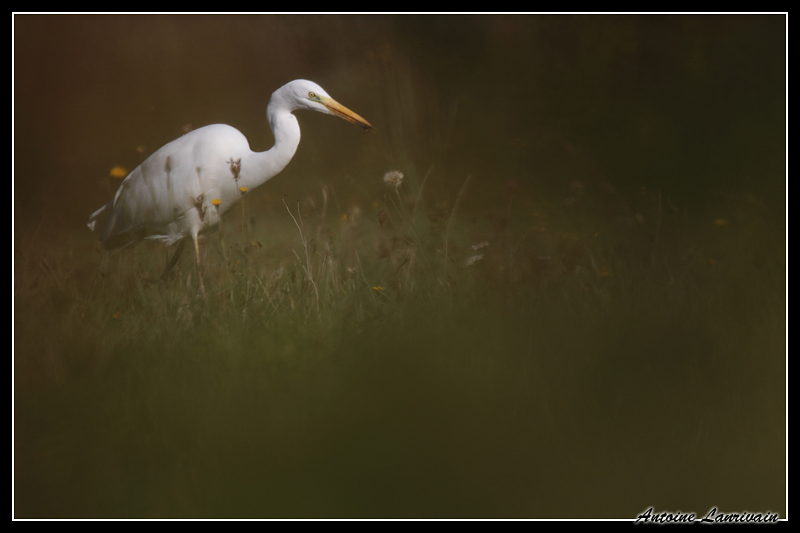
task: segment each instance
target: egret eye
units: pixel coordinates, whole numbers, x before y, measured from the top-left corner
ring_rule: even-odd
[[[314,98],[316,96],[314,92],[312,91],[311,90],[308,94],[310,98]]]

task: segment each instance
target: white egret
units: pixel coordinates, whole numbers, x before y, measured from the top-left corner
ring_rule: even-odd
[[[124,179],[114,198],[91,215],[87,226],[97,234],[104,249],[112,249],[137,243],[143,239],[154,239],[169,244],[180,243],[164,273],[174,266],[188,237],[193,239],[197,271],[201,290],[205,295],[201,272],[198,235],[206,230],[217,227],[221,216],[242,199],[243,191],[251,191],[279,173],[289,162],[295,153],[301,137],[298,121],[292,112],[299,109],[307,109],[338,116],[369,131],[374,129],[370,123],[334,100],[316,83],[306,80],[294,80],[273,92],[267,107],[267,118],[275,140],[274,146],[266,152],[252,152],[244,134],[231,126],[220,124],[206,126],[192,131],[162,147],[150,156]]]

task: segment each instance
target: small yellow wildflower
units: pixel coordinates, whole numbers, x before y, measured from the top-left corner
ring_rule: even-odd
[[[121,310],[117,310],[113,315],[114,320],[115,319],[119,319],[121,316]]]
[[[212,200],[212,204],[216,207],[219,207],[221,203],[221,200],[218,198],[216,198]]]
[[[377,292],[381,292],[385,290],[385,287],[381,286],[372,286],[374,287],[370,287]]]
[[[341,219],[343,222],[347,222],[348,218],[347,213],[346,213],[342,215]]]
[[[239,188],[239,190],[243,196],[245,194],[248,192],[248,188],[245,186],[243,186]]]
[[[124,167],[119,165],[114,167],[110,170],[110,177],[118,179],[124,179],[128,174],[128,170]]]

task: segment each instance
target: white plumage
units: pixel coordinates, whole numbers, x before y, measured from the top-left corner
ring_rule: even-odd
[[[190,132],[160,148],[127,176],[112,200],[91,215],[87,226],[97,234],[104,248],[112,249],[145,239],[154,239],[171,244],[190,236],[194,242],[199,274],[199,255],[197,236],[205,230],[216,227],[220,217],[241,199],[243,189],[249,192],[279,173],[292,159],[300,140],[300,127],[292,111],[299,109],[308,109],[341,117],[370,131],[371,124],[334,100],[316,83],[306,80],[294,80],[272,93],[267,109],[267,118],[275,139],[274,147],[265,152],[253,152],[243,134],[231,126],[219,124],[206,126]],[[182,244],[168,267],[172,266],[182,248]]]
[[[215,227],[221,216],[242,198],[241,187],[251,191],[279,173],[291,160],[301,139],[299,125],[292,112],[298,109],[309,109],[339,116],[372,131],[372,126],[364,119],[337,103],[317,84],[306,80],[294,80],[274,92],[267,107],[267,117],[275,139],[274,147],[265,152],[252,152],[245,136],[232,126],[218,124],[206,126],[192,131],[160,148],[125,178],[113,199],[90,216],[88,226],[97,234],[105,248],[113,248],[145,238],[174,243],[188,236],[194,237],[205,229]],[[219,200],[219,206],[213,206],[214,199]]]

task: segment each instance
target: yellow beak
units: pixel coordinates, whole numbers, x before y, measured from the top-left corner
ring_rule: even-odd
[[[361,126],[366,131],[376,131],[370,123],[354,112],[330,98],[322,96],[318,96],[319,102],[334,114],[354,124]]]

